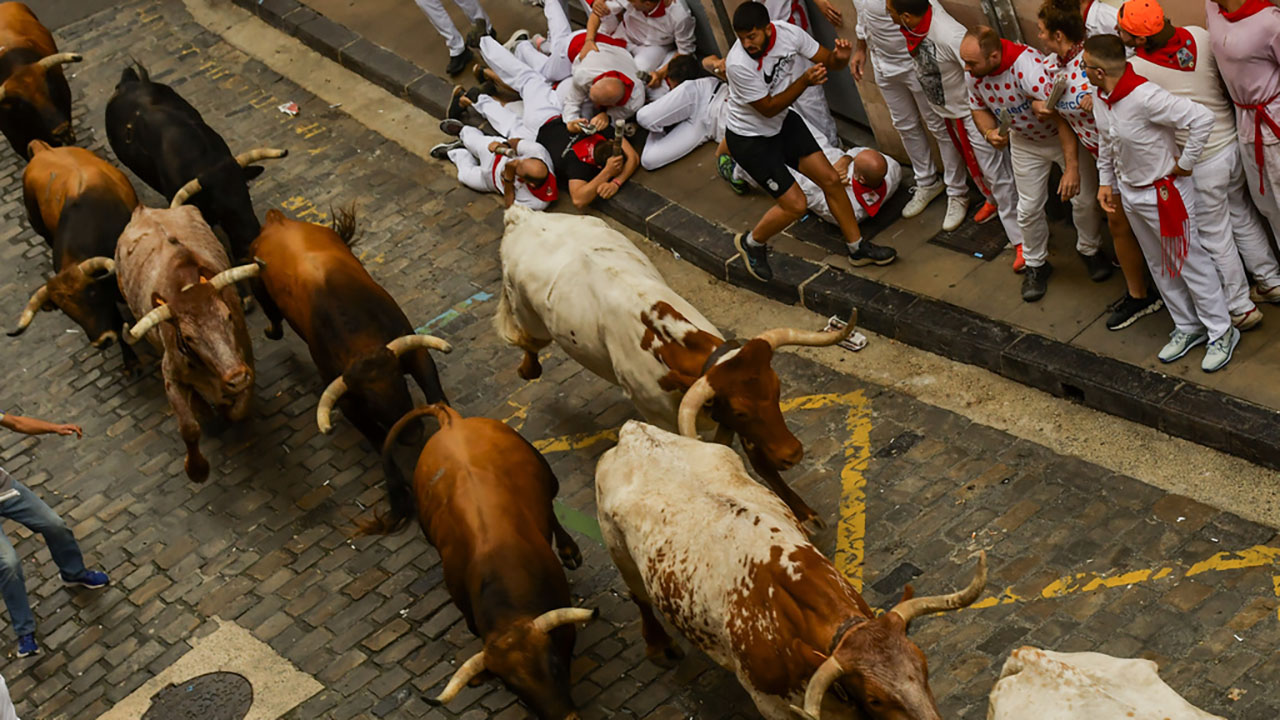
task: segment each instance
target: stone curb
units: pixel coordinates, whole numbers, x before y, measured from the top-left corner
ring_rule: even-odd
[[[963,308],[801,258],[775,253],[771,261],[776,277],[766,284],[749,277],[736,253],[729,230],[638,184],[627,184],[613,199],[597,204],[599,210],[717,278],[783,302],[799,305],[823,315],[847,316],[852,306],[859,310],[859,325],[879,334],[951,359],[978,366],[1040,390],[1243,458],[1272,469],[1280,469],[1280,413],[1183,380],[1117,360],[973,313]],[[453,83],[405,60],[294,0],[233,0],[238,5],[329,58],[431,114],[442,117]]]

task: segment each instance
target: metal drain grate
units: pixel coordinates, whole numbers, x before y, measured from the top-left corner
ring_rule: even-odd
[[[202,675],[183,682],[166,687],[153,695],[151,705],[141,720],[244,720],[254,700],[252,684],[242,675],[228,672],[216,672]]]

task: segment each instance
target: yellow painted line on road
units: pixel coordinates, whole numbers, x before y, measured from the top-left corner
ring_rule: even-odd
[[[1273,576],[1274,590],[1276,596],[1279,601],[1280,599],[1280,575],[1275,575],[1277,576]],[[1277,609],[1277,620],[1280,621],[1280,604],[1278,604]]]
[[[856,591],[862,592],[864,580],[866,513],[865,474],[871,458],[870,445],[871,422],[869,404],[860,390],[843,397],[848,401],[839,403],[849,407],[845,425],[848,436],[843,444],[844,463],[841,472],[841,494],[834,559],[837,568],[849,581]]]
[[[601,442],[616,442],[618,435],[618,428],[614,428],[590,433],[583,433],[540,440],[532,442],[534,447],[543,453],[551,453],[585,449]]]
[[[1280,547],[1272,547],[1259,545],[1237,552],[1221,552],[1206,560],[1196,564],[1185,574],[1192,576],[1208,571],[1217,571],[1241,569],[1265,566],[1271,564],[1280,566]]]

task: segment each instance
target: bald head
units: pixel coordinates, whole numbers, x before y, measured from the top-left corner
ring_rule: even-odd
[[[607,77],[596,80],[592,85],[589,92],[589,97],[592,103],[598,107],[614,107],[620,103],[625,92],[625,87],[620,79],[613,77]]]
[[[978,26],[967,33],[962,41],[960,49],[960,57],[965,66],[965,70],[975,77],[983,77],[992,73],[1000,64],[1002,60],[1002,48],[1000,35],[993,29],[986,26]]]
[[[544,161],[536,158],[525,158],[520,160],[517,166],[517,174],[523,179],[528,182],[535,183],[541,183],[548,177],[549,171]]]
[[[883,182],[888,170],[887,161],[881,152],[871,149],[865,149],[854,157],[852,167],[852,175],[861,184],[870,188],[878,187]]]

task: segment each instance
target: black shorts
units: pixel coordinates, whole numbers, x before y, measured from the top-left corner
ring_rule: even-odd
[[[794,111],[788,110],[779,133],[768,137],[739,135],[731,131],[726,131],[726,142],[734,161],[774,198],[782,197],[796,181],[787,168],[797,168],[800,159],[814,153],[822,153],[821,148],[805,123]]]

